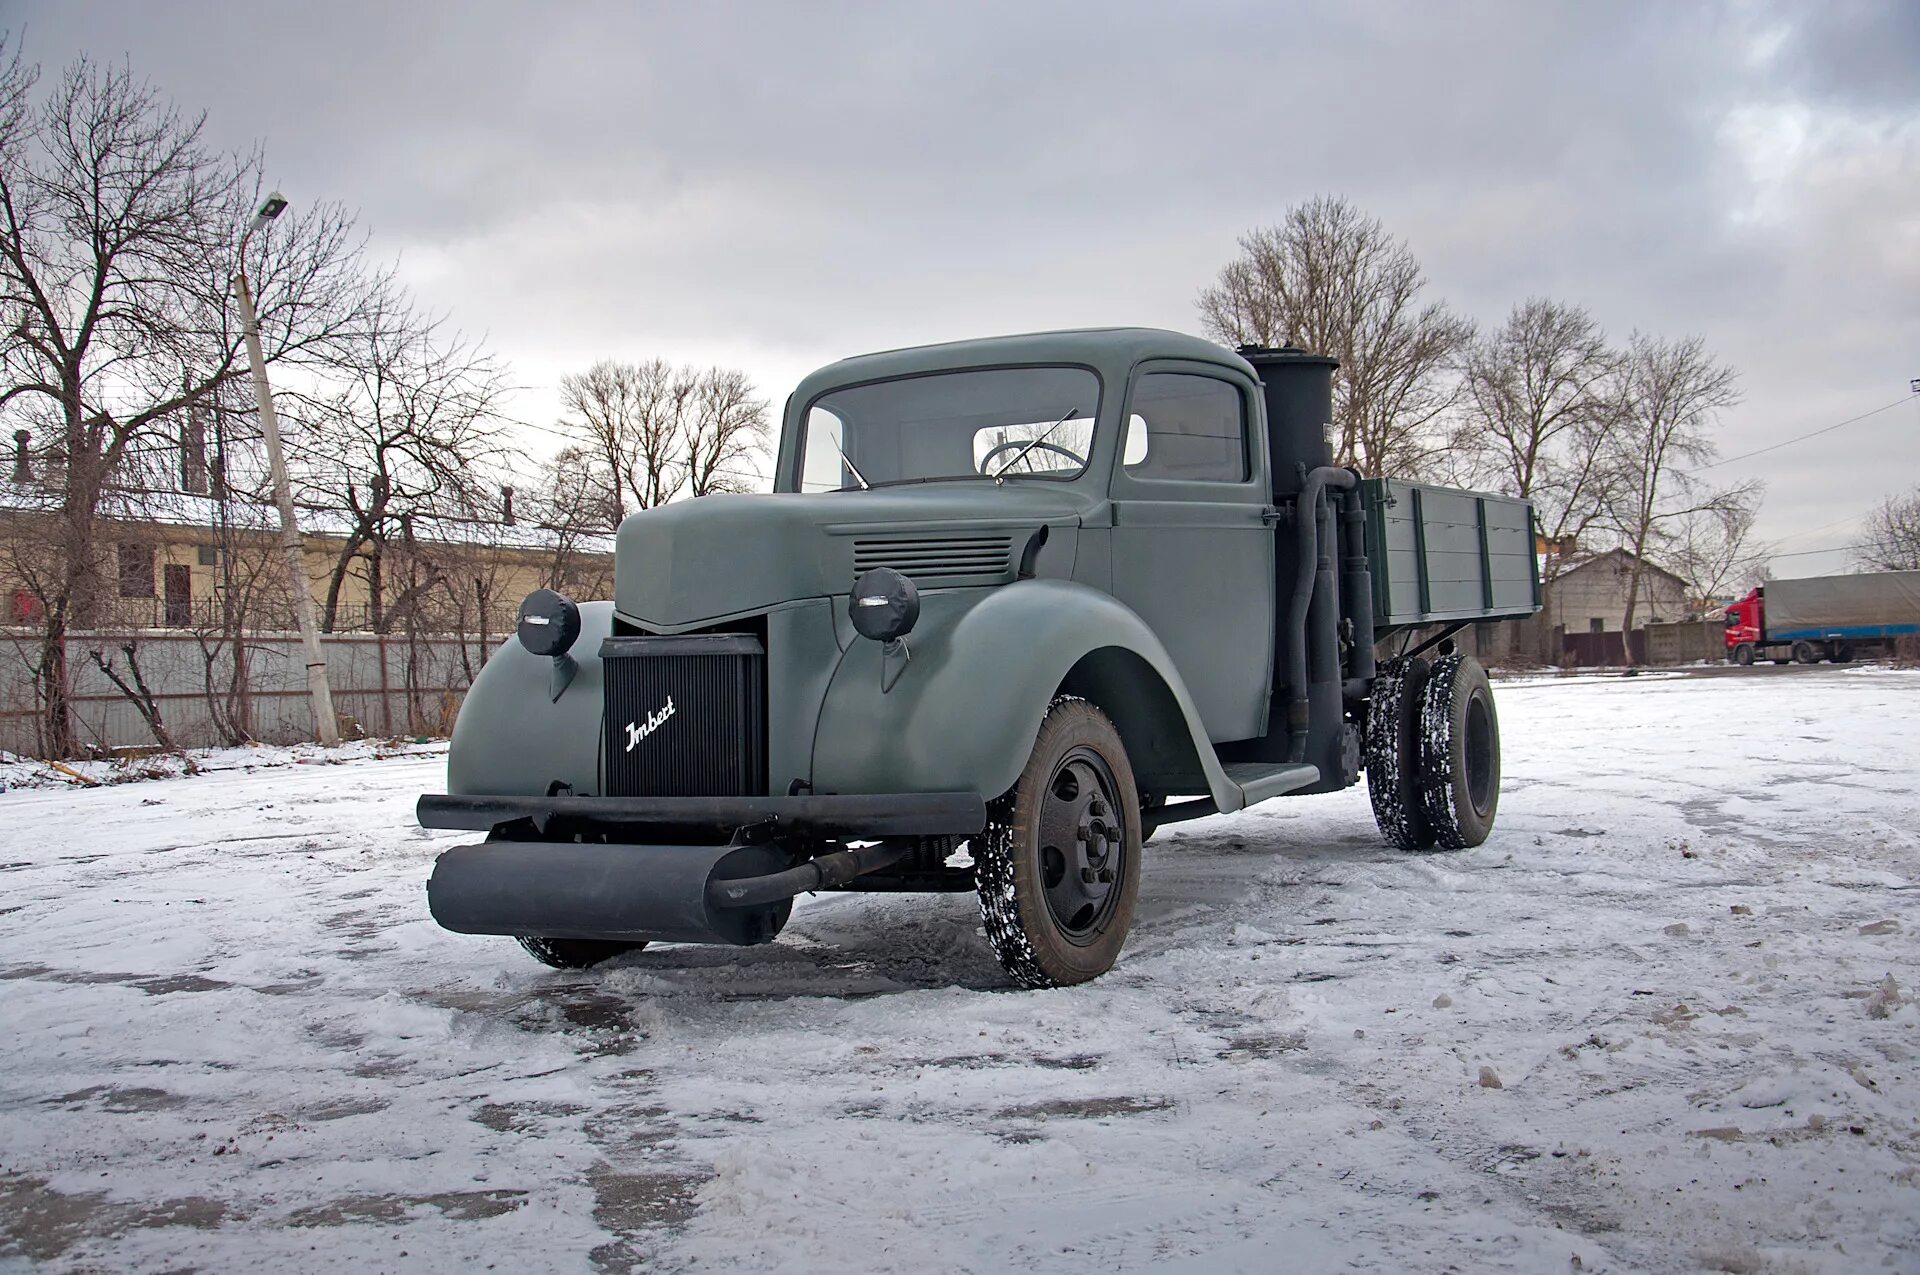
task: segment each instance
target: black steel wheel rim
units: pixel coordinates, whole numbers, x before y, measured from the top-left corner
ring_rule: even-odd
[[[1491,806],[1493,790],[1493,732],[1491,708],[1484,694],[1476,693],[1469,700],[1466,715],[1466,735],[1464,753],[1467,795],[1476,814],[1484,817]]]
[[[1088,747],[1075,747],[1058,761],[1041,794],[1036,824],[1039,876],[1049,911],[1061,936],[1080,947],[1097,941],[1120,903],[1126,868],[1125,820],[1118,799],[1118,785],[1106,761]]]

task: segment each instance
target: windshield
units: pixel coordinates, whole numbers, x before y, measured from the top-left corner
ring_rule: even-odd
[[[879,382],[830,392],[813,401],[802,424],[800,490],[807,491],[843,490],[905,482],[977,479],[984,477],[1070,479],[1086,470],[1099,405],[1100,381],[1091,370],[1071,367],[1029,367],[958,371]]]

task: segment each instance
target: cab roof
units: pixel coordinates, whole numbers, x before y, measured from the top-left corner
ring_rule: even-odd
[[[974,367],[1032,364],[1069,364],[1090,366],[1112,383],[1122,380],[1135,363],[1148,359],[1183,359],[1225,365],[1257,379],[1254,368],[1238,355],[1213,342],[1175,331],[1141,327],[1111,327],[1062,330],[974,339],[890,350],[847,358],[818,369],[802,380],[795,392],[795,403],[803,405],[833,387],[912,375]]]

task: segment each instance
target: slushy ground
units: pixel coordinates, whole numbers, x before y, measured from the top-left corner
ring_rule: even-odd
[[[299,749],[205,754],[202,775],[87,789],[16,765],[0,814],[0,1265],[56,1269],[1038,1271],[1920,1271],[1920,673],[1788,666],[1731,677],[1546,678],[1498,683],[1507,779],[1495,835],[1473,852],[1408,857],[1379,843],[1363,788],[1167,828],[1147,846],[1139,921],[1120,966],[1094,985],[1045,993],[1011,990],[986,949],[972,896],[820,895],[763,949],[658,947],[581,974],[544,970],[511,943],[442,933],[427,916],[423,886],[436,852],[464,838],[414,826],[415,795],[443,787],[443,756],[360,746],[335,765]]]

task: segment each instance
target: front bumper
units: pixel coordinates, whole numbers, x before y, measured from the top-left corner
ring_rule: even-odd
[[[649,829],[668,835],[695,832],[729,834],[751,826],[761,840],[795,836],[849,839],[920,836],[972,836],[986,826],[985,800],[976,792],[938,793],[691,797],[509,796],[427,794],[418,799],[417,814],[422,827],[490,832],[526,820],[542,838],[560,832],[616,830],[628,836]]]
[[[440,925],[455,932],[597,939],[748,944],[769,941],[785,923],[793,897],[890,866],[908,851],[908,844],[849,847],[795,864],[783,843],[791,838],[859,840],[937,836],[972,836],[986,825],[985,804],[977,793],[781,797],[525,797],[425,795],[417,807],[422,826],[489,832],[486,843],[452,848],[438,857],[428,887],[430,911]]]

